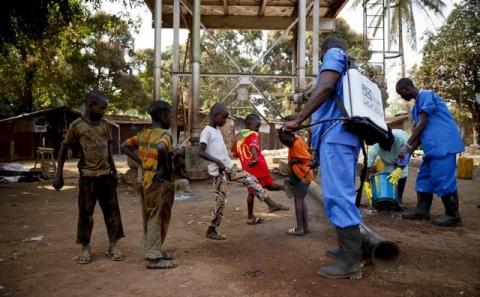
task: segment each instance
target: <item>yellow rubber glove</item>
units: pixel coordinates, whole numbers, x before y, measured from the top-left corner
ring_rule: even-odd
[[[396,168],[388,177],[389,181],[394,185],[396,186],[398,183],[398,182],[402,175],[403,171],[401,168]]]
[[[370,184],[370,183],[365,181],[363,185],[363,191],[367,199],[368,204],[371,206],[372,204],[372,190]]]

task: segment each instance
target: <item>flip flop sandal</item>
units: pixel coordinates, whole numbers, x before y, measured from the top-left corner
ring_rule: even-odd
[[[255,217],[255,218],[247,220],[247,224],[249,225],[253,225],[262,223],[263,221],[263,219],[259,217]]]
[[[290,235],[297,236],[301,236],[307,234],[304,232],[298,232],[296,228],[294,228],[296,227],[292,228],[286,231],[287,234]]]
[[[213,240],[225,240],[226,238],[226,236],[216,233],[208,233],[207,232],[206,237]]]
[[[91,256],[86,256],[80,255],[75,258],[75,260],[77,263],[78,264],[89,264],[91,261]]]
[[[108,251],[104,254],[108,257],[113,261],[121,261],[125,260],[126,257],[119,251]]]
[[[268,212],[271,213],[278,211],[288,211],[289,209],[290,208],[281,204],[277,204],[276,206],[271,209],[270,208]]]
[[[174,268],[178,266],[176,262],[175,261],[160,259],[153,261],[148,261],[146,265],[147,268],[150,269],[169,269]]]

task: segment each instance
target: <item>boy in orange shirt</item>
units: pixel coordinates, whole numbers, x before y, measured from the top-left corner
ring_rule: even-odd
[[[305,198],[309,185],[313,179],[312,164],[312,160],[308,145],[301,138],[290,131],[283,128],[279,130],[279,138],[281,142],[289,148],[288,159],[290,170],[290,176],[287,182],[287,187],[291,186],[293,191],[297,226],[288,230],[286,234],[300,236],[309,233],[308,220],[308,212],[304,197]]]

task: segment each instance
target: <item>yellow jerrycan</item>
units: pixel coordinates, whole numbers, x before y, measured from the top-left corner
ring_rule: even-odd
[[[462,179],[472,179],[473,177],[473,167],[474,163],[472,158],[471,158],[460,156],[458,159],[457,174],[457,178]]]

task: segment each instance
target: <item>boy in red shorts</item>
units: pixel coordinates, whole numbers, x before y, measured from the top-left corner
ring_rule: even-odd
[[[249,114],[245,119],[245,129],[240,130],[238,134],[236,135],[235,144],[232,148],[233,153],[240,158],[242,169],[258,179],[260,185],[265,189],[272,191],[280,191],[285,190],[284,186],[274,183],[265,159],[261,152],[261,146],[258,132],[261,125],[261,118],[256,114]],[[257,224],[262,222],[261,218],[254,215],[253,211],[255,194],[249,189],[247,197],[247,203],[248,217],[247,224]],[[289,209],[284,206],[279,204],[277,205],[283,210]],[[269,211],[273,211],[277,210],[269,206]]]

